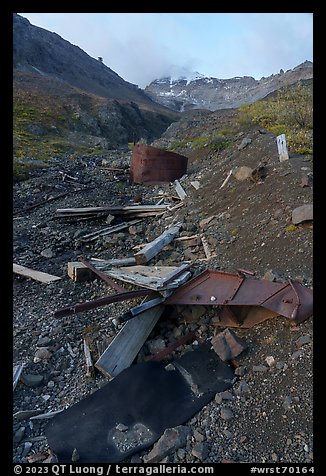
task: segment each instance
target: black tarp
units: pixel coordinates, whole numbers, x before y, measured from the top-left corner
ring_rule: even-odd
[[[163,362],[147,362],[133,365],[123,371],[99,390],[54,417],[46,427],[45,432],[50,448],[57,456],[60,463],[69,463],[75,448],[79,455],[78,463],[116,463],[141,450],[150,446],[163,434],[164,430],[185,423],[214,397],[215,393],[223,391],[232,386],[234,373],[230,365],[222,361],[211,348],[210,342],[199,346],[196,350],[185,353],[181,358],[171,362],[174,368],[168,370]]]

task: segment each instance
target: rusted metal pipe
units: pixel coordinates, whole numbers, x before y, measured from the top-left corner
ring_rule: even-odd
[[[53,314],[55,318],[61,318],[66,316],[93,309],[113,303],[131,299],[138,297],[151,295],[152,294],[156,294],[153,290],[143,289],[132,291],[122,293],[118,293],[111,296],[107,296],[83,303],[79,303],[74,305],[56,310]]]
[[[95,274],[102,279],[110,286],[114,288],[118,293],[123,293],[127,291],[125,288],[115,282],[112,278],[102,271],[101,271],[96,268],[91,264],[82,258],[80,258],[80,262],[83,264]]]

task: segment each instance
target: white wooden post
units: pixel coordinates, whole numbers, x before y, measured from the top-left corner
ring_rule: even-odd
[[[280,134],[282,135],[277,136],[277,144],[279,156],[279,160],[282,161],[287,160],[289,159],[286,141],[285,134]]]

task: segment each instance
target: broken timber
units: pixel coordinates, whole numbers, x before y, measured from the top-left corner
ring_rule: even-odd
[[[105,376],[111,379],[119,374],[123,370],[130,366],[152,330],[162,314],[164,310],[164,305],[161,304],[148,310],[130,320],[127,321],[108,347],[95,364],[95,367],[99,369]]]
[[[65,218],[66,217],[91,217],[100,213],[105,214],[119,215],[140,216],[151,216],[156,215],[163,212],[167,209],[168,205],[161,204],[163,205],[142,205],[120,206],[87,207],[76,208],[58,209],[56,211],[56,216]]]
[[[277,136],[277,144],[279,156],[279,160],[282,161],[288,160],[289,159],[287,147],[285,134],[280,134],[282,135]]]
[[[13,389],[14,391],[20,378],[22,372],[25,366],[25,364],[19,364],[21,365],[16,365],[13,369]]]
[[[123,267],[126,266],[131,266],[136,265],[136,261],[134,257],[131,257],[127,258],[113,259],[107,260],[96,258],[92,258],[90,259],[92,263],[96,269],[101,270],[109,269],[113,266]]]
[[[69,277],[75,282],[82,282],[86,281],[91,280],[94,276],[93,272],[82,263],[80,262],[68,262],[67,267],[67,272]]]
[[[185,191],[178,180],[176,180],[174,181],[175,189],[180,199],[183,200],[185,199],[187,195]]]
[[[208,243],[204,235],[201,235],[201,240],[205,254],[207,260],[211,259],[211,258],[216,256],[217,255],[212,253]]]
[[[126,291],[123,287],[116,283],[106,274],[99,270],[98,270],[92,265],[83,259],[80,259],[81,263],[85,265],[88,268],[94,273],[102,279],[110,286],[114,288],[118,293],[123,293]]]
[[[172,226],[168,229],[164,231],[161,235],[148,244],[141,250],[135,254],[136,263],[140,265],[145,264],[157,254],[168,244],[172,241],[179,232],[182,225],[182,223],[178,223]]]
[[[79,240],[83,242],[93,241],[100,237],[102,237],[129,227],[130,226],[138,223],[142,220],[133,220],[129,222],[111,226],[110,227],[106,227],[101,230],[100,230],[81,236]]]
[[[128,311],[122,316],[119,318],[120,322],[125,322],[132,318],[133,318],[138,315],[143,313],[143,312],[156,306],[162,303],[166,299],[163,297],[159,297],[151,300],[146,301],[138,306],[132,308]]]
[[[49,283],[62,279],[61,277],[56,276],[46,273],[34,270],[21,265],[13,264],[13,272],[22,276],[33,279],[40,282],[48,284]]]
[[[232,174],[233,170],[234,169],[231,169],[228,174],[226,178],[223,182],[221,186],[220,185],[220,189],[221,189],[226,185],[230,178]]]
[[[92,360],[90,351],[89,346],[85,338],[83,340],[83,346],[86,363],[86,376],[89,377],[93,377],[95,373],[95,371]]]
[[[126,282],[157,291],[165,289],[169,289],[177,287],[188,279],[191,273],[187,271],[190,267],[190,263],[185,263],[178,267],[166,266],[141,266],[124,267],[124,269],[113,268],[105,270],[105,273],[112,277],[120,280]]]

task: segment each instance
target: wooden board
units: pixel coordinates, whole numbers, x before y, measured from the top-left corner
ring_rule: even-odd
[[[157,254],[168,244],[172,241],[179,232],[182,224],[178,223],[173,225],[150,243],[146,244],[146,246],[134,255],[136,260],[136,263],[140,265],[145,264]]]
[[[157,290],[166,288],[168,284],[173,286],[172,284],[175,278],[179,277],[185,270],[189,268],[189,264],[184,264],[178,267],[172,266],[162,266],[158,267],[154,266],[141,266],[143,265],[129,267],[125,267],[122,269],[117,268],[107,269],[103,272],[113,278],[126,282],[150,289]]]
[[[40,282],[48,284],[49,283],[62,279],[61,277],[56,276],[46,273],[34,270],[21,265],[13,264],[13,272],[22,276],[33,279]]]
[[[178,180],[175,180],[174,185],[175,185],[175,189],[180,199],[183,200],[185,199],[187,195],[185,191]]]
[[[126,322],[122,328],[95,364],[96,367],[107,377],[112,378],[116,376],[123,370],[129,367],[132,363],[152,330],[162,314],[165,308],[162,303],[158,306],[150,309]]]
[[[289,159],[286,140],[285,134],[280,134],[282,135],[277,136],[277,144],[279,156],[279,160],[282,161],[287,160]]]

